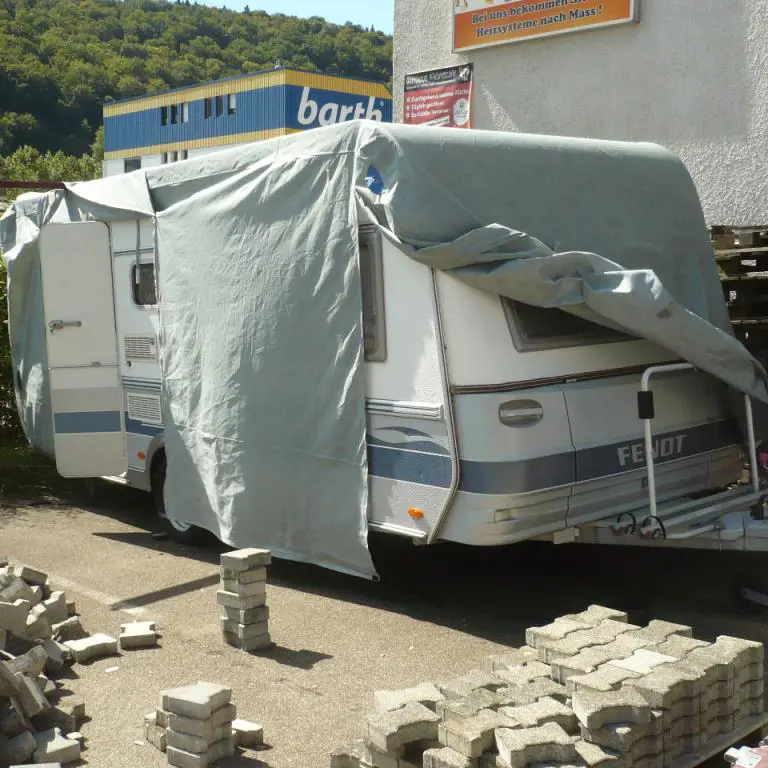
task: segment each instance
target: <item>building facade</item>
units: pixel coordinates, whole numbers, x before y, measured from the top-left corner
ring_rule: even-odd
[[[763,169],[768,153],[768,0],[544,0],[395,0],[394,119],[403,120],[405,75],[472,63],[471,128],[657,142],[680,154],[696,182],[710,226],[768,227],[768,177]]]
[[[112,175],[183,159],[226,148],[233,145],[285,135],[346,120],[365,118],[388,122],[392,120],[392,98],[387,86],[381,83],[285,68],[271,70],[104,105],[104,176]]]

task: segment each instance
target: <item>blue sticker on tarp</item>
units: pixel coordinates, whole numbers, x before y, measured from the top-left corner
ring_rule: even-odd
[[[368,169],[365,180],[366,186],[378,195],[382,194],[385,188],[383,179],[382,178],[375,166],[371,165]]]

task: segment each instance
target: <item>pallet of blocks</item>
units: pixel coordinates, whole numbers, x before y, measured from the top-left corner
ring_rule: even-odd
[[[405,689],[378,691],[374,694],[374,711],[365,718],[360,740],[331,754],[330,768],[632,768],[693,768],[768,724],[764,706],[764,649],[761,643],[722,635],[711,643],[696,639],[690,626],[655,620],[644,626],[630,624],[626,613],[593,604],[582,612],[559,617],[545,626],[528,628],[525,646],[486,659],[482,666],[453,679],[421,683]]]

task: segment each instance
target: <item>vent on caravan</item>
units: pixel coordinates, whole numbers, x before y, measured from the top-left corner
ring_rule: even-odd
[[[128,417],[133,420],[153,424],[162,424],[161,405],[161,401],[159,396],[155,395],[151,395],[128,393],[127,397],[128,413]]]
[[[156,338],[150,336],[128,336],[124,337],[125,356],[127,360],[147,360],[156,361],[158,358]]]

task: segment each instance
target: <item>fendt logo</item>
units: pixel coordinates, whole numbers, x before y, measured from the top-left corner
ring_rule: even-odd
[[[366,119],[384,122],[384,113],[380,107],[384,107],[384,100],[372,97],[349,104],[343,104],[331,101],[320,104],[317,100],[311,98],[311,89],[304,86],[298,110],[298,123],[303,126],[311,126],[315,124],[325,126],[356,119]]]

